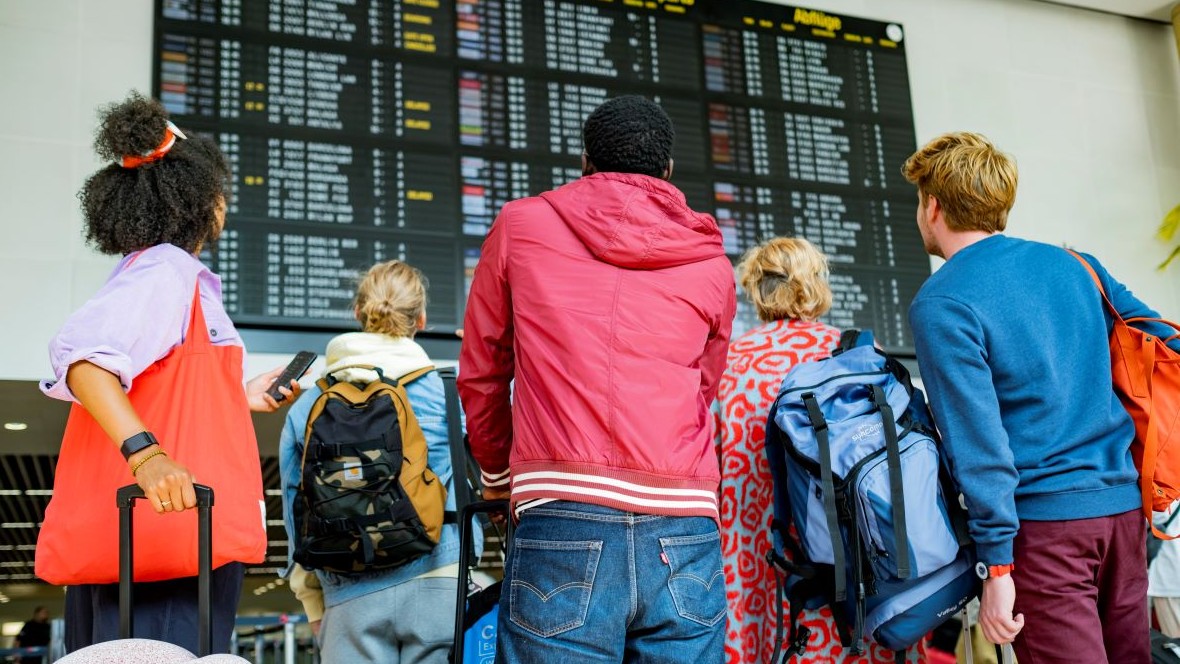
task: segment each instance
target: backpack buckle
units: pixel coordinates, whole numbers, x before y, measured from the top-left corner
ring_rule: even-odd
[[[320,519],[316,525],[316,534],[323,536],[337,536],[355,530],[355,528],[347,519],[337,518]]]
[[[767,552],[765,559],[772,569],[778,570],[785,574],[792,574],[796,572],[797,566],[783,556],[779,555],[772,549]]]
[[[801,399],[805,405],[811,426],[817,433],[827,429],[828,425],[819,407],[815,394],[812,392],[806,392],[801,395]]]
[[[341,450],[339,444],[322,441],[317,441],[314,448],[313,458],[319,461],[324,461],[336,458],[341,455]]]
[[[801,656],[805,653],[812,631],[807,627],[801,624],[797,625],[795,637],[787,651],[784,661],[792,655]]]
[[[766,559],[773,569],[779,571],[789,576],[797,577],[803,580],[808,580],[812,579],[816,576],[817,572],[816,568],[812,565],[808,564],[798,564],[778,554],[773,549],[766,554]]]

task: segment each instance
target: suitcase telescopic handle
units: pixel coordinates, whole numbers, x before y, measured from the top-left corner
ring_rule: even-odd
[[[471,568],[477,563],[474,553],[474,531],[473,520],[477,514],[490,514],[498,512],[504,513],[508,526],[504,537],[511,539],[511,527],[509,500],[490,500],[472,502],[461,509],[459,518],[460,530],[460,554],[455,623],[455,633],[450,655],[450,664],[462,664],[465,644],[465,633],[464,624],[466,620],[467,596]]]
[[[206,485],[194,484],[193,488],[196,495],[198,515],[198,656],[212,655],[211,580],[212,548],[211,509],[214,503],[213,490]],[[139,485],[128,485],[117,490],[116,500],[120,519],[120,563],[119,574],[120,638],[127,639],[133,637],[133,525],[132,510],[135,500],[147,498]]]

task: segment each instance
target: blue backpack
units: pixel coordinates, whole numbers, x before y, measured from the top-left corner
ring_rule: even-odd
[[[768,418],[765,448],[772,473],[774,493],[774,539],[768,559],[778,576],[779,612],[785,588],[790,607],[789,645],[784,659],[804,653],[811,633],[797,623],[800,610],[830,605],[842,644],[859,655],[865,634],[897,653],[900,663],[906,649],[965,606],[979,591],[964,513],[922,393],[913,387],[907,369],[898,361],[874,347],[872,332],[846,331],[831,358],[798,364],[787,374]],[[782,648],[783,618],[780,612],[774,661]]]

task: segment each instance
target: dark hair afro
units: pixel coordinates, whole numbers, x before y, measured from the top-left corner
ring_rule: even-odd
[[[584,150],[588,159],[597,171],[635,173],[663,178],[671,157],[674,140],[674,128],[666,112],[656,103],[640,96],[629,95],[610,99],[593,111],[584,124],[583,131]]]
[[[167,115],[159,102],[133,92],[123,102],[110,104],[100,110],[100,125],[96,133],[94,148],[100,159],[115,162],[92,174],[78,194],[84,214],[86,239],[104,254],[124,254],[167,242],[193,253],[216,234],[216,209],[227,189],[230,172],[225,158],[212,138],[189,133],[187,140],[177,139],[171,150],[160,159],[134,168],[124,168],[121,164],[124,155],[140,155],[153,151],[164,139]]]

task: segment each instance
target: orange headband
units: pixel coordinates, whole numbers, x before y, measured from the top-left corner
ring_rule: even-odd
[[[187,137],[176,125],[167,120],[164,139],[155,149],[142,155],[127,155],[122,158],[121,164],[123,168],[136,168],[144,164],[156,161],[168,153],[174,145],[178,137],[186,141]]]

